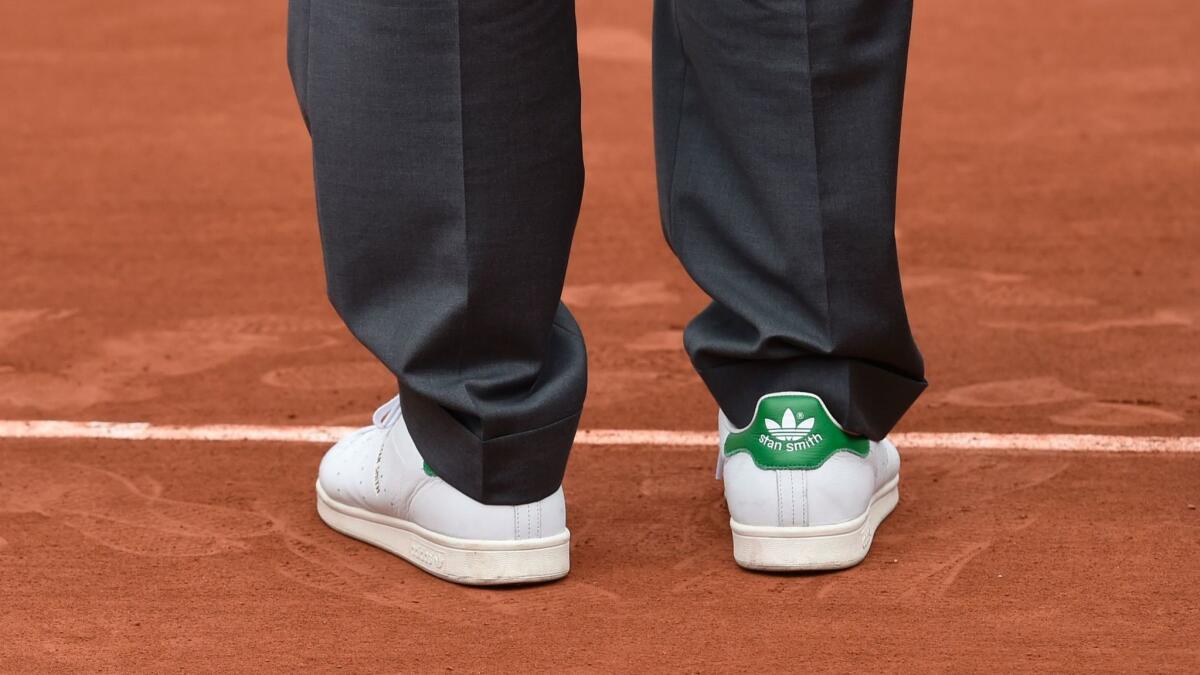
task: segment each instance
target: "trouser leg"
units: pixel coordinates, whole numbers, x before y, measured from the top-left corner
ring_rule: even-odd
[[[524,503],[547,496],[559,486],[586,389],[585,351],[578,326],[559,300],[583,185],[578,78],[573,0],[416,0],[401,2],[322,0],[292,0],[289,21],[289,63],[302,111],[312,137],[318,213],[330,300],[354,334],[398,376],[405,422],[427,462],[444,479],[469,496],[487,503]]]
[[[654,57],[656,150],[663,226],[671,247],[713,302],[686,327],[685,343],[693,364],[733,423],[747,424],[759,396],[774,391],[801,390],[819,394],[847,429],[878,439],[888,432],[925,386],[922,358],[911,336],[901,290],[894,238],[895,195],[901,109],[912,3],[900,0],[656,0]]]

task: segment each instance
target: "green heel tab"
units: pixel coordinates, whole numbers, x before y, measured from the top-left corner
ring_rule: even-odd
[[[786,392],[765,395],[758,401],[753,419],[746,428],[730,432],[722,450],[727,457],[743,452],[748,453],[759,468],[766,470],[789,469],[817,469],[837,452],[846,451],[866,458],[870,449],[869,439],[849,434],[835,421],[819,397],[811,393]]]

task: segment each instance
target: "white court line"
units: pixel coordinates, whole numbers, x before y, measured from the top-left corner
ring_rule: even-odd
[[[331,443],[357,428],[341,426],[276,426],[220,424],[210,425],[169,425],[91,421],[0,420],[0,439],[85,439]],[[1128,436],[1077,434],[1004,434],[977,432],[947,433],[910,432],[893,434],[891,439],[903,449],[1029,450],[1044,451],[1183,453],[1200,453],[1200,437]],[[691,447],[713,447],[717,441],[716,433],[660,430],[581,430],[576,437],[576,444],[588,446],[615,445],[637,445]]]

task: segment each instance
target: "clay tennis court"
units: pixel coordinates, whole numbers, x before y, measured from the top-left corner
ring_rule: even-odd
[[[1200,661],[1200,236],[1200,10],[1184,0],[917,2],[902,153],[899,240],[911,319],[928,362],[931,388],[901,424],[904,482],[900,507],[880,530],[867,562],[844,573],[790,576],[747,573],[733,563],[720,484],[712,479],[715,408],[679,346],[683,324],[705,302],[662,243],[655,201],[650,108],[649,1],[578,0],[588,183],[565,296],[589,338],[592,377],[581,437],[567,474],[573,573],[560,583],[498,591],[449,586],[376,549],[334,534],[315,516],[313,485],[327,427],[365,424],[373,407],[393,394],[394,381],[341,326],[324,299],[307,142],[284,66],[284,3],[48,0],[0,5],[0,476],[0,671],[436,671],[1010,670],[1195,672]],[[253,425],[278,441],[206,440],[226,425]],[[28,424],[38,421],[151,423],[142,427]]]

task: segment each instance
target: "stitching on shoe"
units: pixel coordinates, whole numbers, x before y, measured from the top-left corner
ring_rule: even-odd
[[[780,472],[776,471],[775,474],[777,494],[777,522],[779,526],[783,526],[782,498],[782,494],[780,482]]]
[[[791,525],[796,526],[795,508],[796,504],[796,496],[795,471],[791,471],[789,474],[789,481],[791,489]]]
[[[802,510],[802,521],[800,525],[805,526],[809,525],[808,505],[809,501],[808,496],[807,473],[801,473],[801,488]]]

